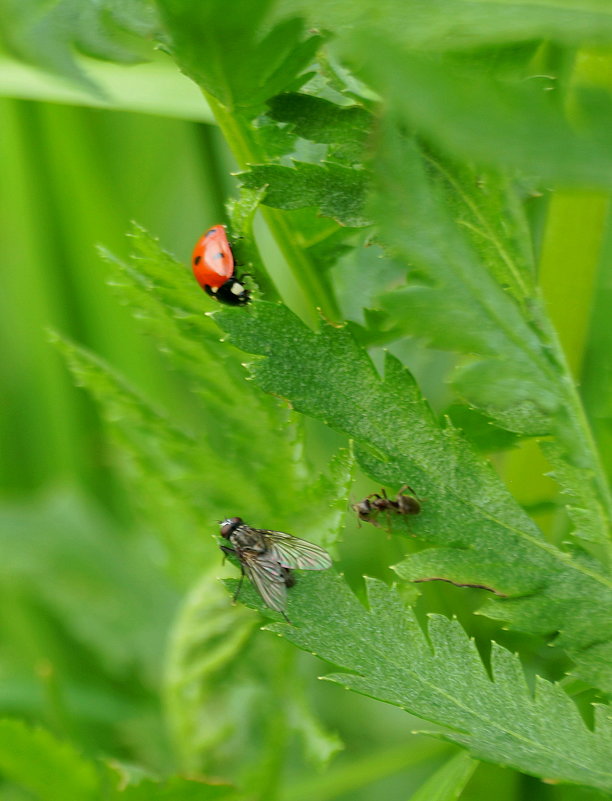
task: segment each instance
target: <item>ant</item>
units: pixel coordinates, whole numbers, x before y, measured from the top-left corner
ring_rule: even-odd
[[[389,525],[391,513],[406,515],[407,514],[415,515],[421,511],[421,503],[417,497],[415,492],[409,485],[405,484],[399,490],[395,500],[388,498],[385,489],[381,488],[381,494],[373,493],[351,506],[357,514],[358,520],[368,522],[380,528],[377,518],[382,512],[386,513]],[[404,490],[409,490],[411,494],[406,494]]]

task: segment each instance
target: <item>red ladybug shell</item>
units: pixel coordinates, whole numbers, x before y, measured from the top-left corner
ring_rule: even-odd
[[[195,278],[204,289],[208,287],[218,288],[224,285],[234,275],[234,258],[223,225],[219,224],[208,229],[198,241],[193,249],[192,265]]]

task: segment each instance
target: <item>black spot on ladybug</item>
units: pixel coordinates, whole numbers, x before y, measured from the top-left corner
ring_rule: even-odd
[[[194,265],[198,265],[199,264],[201,260],[201,255],[200,257],[199,255],[195,257],[193,261]]]

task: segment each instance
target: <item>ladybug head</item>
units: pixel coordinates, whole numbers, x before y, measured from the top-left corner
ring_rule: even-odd
[[[240,306],[245,305],[250,302],[250,294],[244,285],[236,277],[232,277],[219,287],[212,287],[206,286],[205,289],[208,294],[220,301],[228,305]]]

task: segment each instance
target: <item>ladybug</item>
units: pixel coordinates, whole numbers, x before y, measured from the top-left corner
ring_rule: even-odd
[[[220,301],[230,305],[244,305],[249,302],[250,295],[247,289],[235,275],[235,266],[233,254],[223,225],[219,224],[208,229],[197,242],[193,251],[192,264],[194,275],[197,281],[208,294]]]

